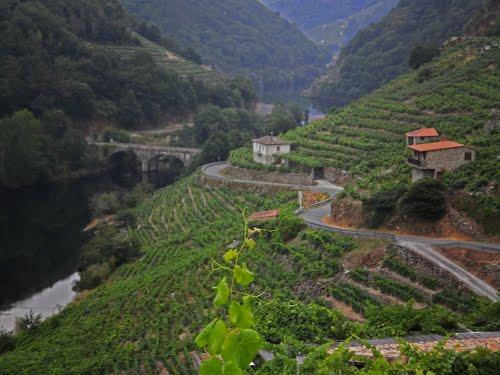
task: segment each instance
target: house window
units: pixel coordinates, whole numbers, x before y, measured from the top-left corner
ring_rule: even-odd
[[[464,157],[466,161],[471,161],[472,159],[472,153],[470,152],[465,152],[465,153]]]
[[[414,141],[413,137],[409,137],[408,139],[408,143],[409,145],[413,145]]]
[[[277,152],[280,152],[280,146],[277,146]]]
[[[423,141],[425,140],[425,137],[420,137],[420,140]]]

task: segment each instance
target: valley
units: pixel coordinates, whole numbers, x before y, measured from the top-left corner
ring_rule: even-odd
[[[498,1],[334,0],[81,0],[0,0],[0,244],[0,374],[199,374],[203,375],[284,374],[450,374],[496,374],[500,357],[500,184],[500,106]]]

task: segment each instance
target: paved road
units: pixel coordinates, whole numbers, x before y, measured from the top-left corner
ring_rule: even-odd
[[[480,249],[494,251],[500,251],[500,244],[468,241],[461,241],[418,236],[396,235],[389,233],[367,230],[353,229],[349,229],[327,225],[323,222],[323,218],[329,215],[330,211],[330,207],[327,203],[300,213],[299,215],[309,226],[343,234],[349,236],[373,238],[382,238],[392,241],[417,253],[443,269],[447,270],[459,280],[463,282],[473,291],[494,301],[498,301],[498,294],[496,290],[472,274],[440,254],[432,248],[432,246],[445,247],[460,247],[472,249]],[[249,180],[231,179],[232,181],[254,185],[271,185],[288,187],[292,189],[301,190],[299,189],[327,192],[333,197],[343,190],[342,188],[334,185],[326,181],[317,181],[317,186],[306,186],[287,184],[282,184]],[[227,167],[227,163],[222,162],[207,165],[202,168],[202,173],[210,177],[217,179],[229,179],[223,175],[223,170]]]
[[[227,180],[239,183],[258,186],[273,186],[284,187],[296,190],[309,190],[323,192],[331,194],[332,196],[337,194],[344,189],[343,188],[332,184],[325,180],[316,180],[317,185],[310,185],[290,184],[261,181],[250,180],[230,178],[226,177],[223,172],[229,165],[225,162],[206,164],[202,169],[202,173],[214,179]]]

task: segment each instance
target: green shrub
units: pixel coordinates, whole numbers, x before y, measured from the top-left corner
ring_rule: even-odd
[[[110,192],[108,193],[103,193],[95,195],[91,198],[90,203],[90,208],[94,217],[101,217],[106,215],[110,215],[116,213],[120,209],[121,205],[120,197],[117,192]]]
[[[445,186],[439,181],[434,179],[422,179],[413,184],[408,191],[403,197],[400,204],[401,213],[411,216],[433,220],[441,218],[446,212]]]
[[[294,301],[282,302],[274,300],[268,303],[261,303],[258,308],[257,313],[258,320],[257,329],[268,342],[278,343],[293,339],[308,342],[321,343],[333,339],[344,339],[348,337],[353,329],[353,324],[351,323],[337,311],[315,304],[304,304],[298,301]]]
[[[437,333],[442,334],[456,330],[458,327],[458,318],[454,313],[438,305],[421,309],[416,309],[411,301],[404,305],[377,307],[369,305],[365,310],[365,316],[367,320],[367,330],[370,336],[404,336],[414,332],[425,334]]]
[[[13,334],[14,333],[1,329],[0,330],[0,354],[1,354],[14,349],[15,345]]]
[[[103,132],[102,139],[105,142],[129,143],[130,143],[131,139],[130,135],[127,131],[120,129],[112,128],[108,128]]]
[[[406,184],[400,184],[393,187],[391,187],[378,191],[368,198],[363,199],[363,208],[368,215],[369,219],[368,225],[371,227],[379,227],[391,213],[393,213],[400,198],[407,192],[408,188]]]
[[[35,314],[31,309],[29,313],[30,314],[25,314],[25,316],[16,318],[15,323],[15,329],[17,333],[32,331],[38,328],[40,325],[42,321],[42,315],[40,314]]]
[[[80,279],[75,285],[74,289],[78,291],[89,290],[95,288],[107,279],[111,272],[110,267],[108,263],[103,263],[98,265],[94,264],[90,266],[82,272],[80,274]]]

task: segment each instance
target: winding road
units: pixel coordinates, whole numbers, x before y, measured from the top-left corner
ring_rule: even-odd
[[[500,244],[466,241],[418,236],[398,235],[384,232],[369,230],[344,228],[328,225],[323,222],[323,218],[329,215],[330,207],[327,203],[299,213],[300,217],[310,226],[349,236],[387,239],[418,254],[439,267],[447,271],[478,294],[486,297],[495,302],[499,300],[497,291],[492,287],[477,277],[442,255],[432,248],[432,246],[445,247],[459,247],[477,250],[500,251]],[[261,181],[228,178],[223,172],[229,165],[225,162],[206,164],[202,169],[202,173],[207,177],[218,180],[224,180],[256,186],[272,186],[287,187],[294,190],[304,190],[317,191],[329,193],[333,197],[344,189],[324,180],[318,180],[316,185],[301,185],[277,183]]]

